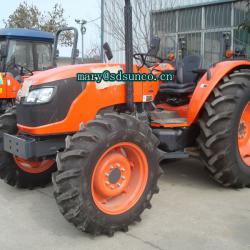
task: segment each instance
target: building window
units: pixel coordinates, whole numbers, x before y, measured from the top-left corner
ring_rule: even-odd
[[[183,32],[197,30],[201,30],[202,16],[202,9],[200,8],[190,8],[192,9],[188,9],[180,10],[178,16],[178,32]]]
[[[206,28],[211,28],[230,27],[231,25],[231,4],[221,4],[223,5],[219,5],[207,6],[205,9],[205,22]]]
[[[166,34],[158,37],[162,38],[161,39],[161,44],[159,54],[159,56],[163,58],[167,58],[168,54],[171,52],[175,53],[177,48],[176,40],[176,36],[171,35],[173,36],[167,35]]]
[[[205,61],[204,63],[206,67],[208,67],[212,65],[214,63],[222,60],[224,47],[224,42],[223,33],[225,32],[209,32],[205,34],[204,53]],[[230,31],[227,31],[227,33],[229,32],[230,34]]]
[[[174,12],[165,12],[153,13],[152,16],[152,20],[153,30],[158,32],[159,33],[164,33],[164,34],[168,33],[172,33],[176,32],[176,12],[172,11]]]
[[[242,50],[243,49],[248,57],[249,59],[250,55],[250,34],[243,30],[234,29],[234,49],[238,49]]]
[[[185,54],[188,55],[201,55],[201,33],[190,33],[186,34],[182,34],[178,35],[178,40],[180,39],[184,39],[186,42],[187,50]]]
[[[234,3],[234,26],[238,26],[239,25],[244,21],[246,17],[247,1],[241,1]]]

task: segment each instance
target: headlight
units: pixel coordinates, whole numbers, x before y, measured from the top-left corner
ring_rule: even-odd
[[[45,103],[49,102],[52,98],[52,96],[54,92],[54,87],[42,87],[44,88],[40,88],[32,90],[31,90],[26,98],[25,97],[24,103],[29,104],[38,104]]]
[[[31,81],[33,80],[27,79],[26,78],[22,84],[22,86],[19,90],[16,97],[16,102],[19,103],[20,103],[21,99],[22,98],[27,97],[29,93],[29,89],[33,82]]]

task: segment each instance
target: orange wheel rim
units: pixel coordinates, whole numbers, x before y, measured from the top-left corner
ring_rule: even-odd
[[[241,117],[238,130],[238,145],[241,158],[244,163],[249,167],[250,167],[250,102],[248,102],[248,103],[244,109],[244,110]]]
[[[14,156],[14,159],[18,167],[24,171],[33,174],[38,174],[46,171],[51,167],[52,167],[55,162],[54,160],[50,160],[34,161],[29,161],[24,159],[17,156]]]
[[[133,143],[125,142],[121,142],[111,147],[101,156],[96,165],[92,176],[91,185],[92,197],[97,207],[106,214],[115,215],[121,214],[127,211],[135,205],[141,197],[145,189],[148,178],[148,162],[145,154],[140,147]]]

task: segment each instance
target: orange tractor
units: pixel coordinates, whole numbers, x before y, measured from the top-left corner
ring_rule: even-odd
[[[45,70],[52,66],[52,47],[54,40],[54,35],[51,33],[33,30],[18,28],[7,28],[0,30],[0,101],[0,112],[3,113],[6,109],[14,105],[16,96],[18,91],[19,90],[24,79],[38,71]]]
[[[111,236],[117,230],[127,231],[129,225],[136,221],[140,221],[140,215],[147,208],[151,208],[150,201],[153,195],[159,191],[157,181],[160,174],[160,161],[164,159],[185,158],[193,155],[194,149],[198,152],[210,176],[217,182],[226,187],[241,188],[250,185],[250,62],[244,58],[232,58],[216,63],[206,70],[201,68],[202,60],[200,56],[187,56],[176,68],[176,82],[165,82],[158,81],[125,82],[105,81],[99,82],[77,81],[76,76],[78,72],[91,73],[102,72],[106,70],[113,72],[121,69],[127,73],[149,73],[160,74],[170,68],[162,62],[154,67],[148,61],[148,54],[135,55],[141,58],[143,66],[133,65],[132,20],[132,8],[129,0],[125,0],[126,64],[95,64],[60,67],[35,74],[25,81],[17,99],[16,111],[11,110],[0,117],[1,138],[0,143],[0,175],[8,184],[19,187],[31,188],[44,185],[49,182],[53,171],[54,196],[61,212],[65,218],[79,229],[92,234],[107,234]],[[155,39],[151,47],[150,59],[156,55],[158,43]],[[156,102],[159,92],[161,96],[160,101]],[[107,50],[107,55],[112,54]]]

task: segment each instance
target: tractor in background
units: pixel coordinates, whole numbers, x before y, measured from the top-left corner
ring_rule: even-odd
[[[65,31],[73,31],[74,33],[72,50],[71,55],[71,64],[75,64],[76,58],[80,52],[77,49],[78,33],[77,29],[70,27],[65,27],[58,30],[55,34],[38,30],[19,28],[12,28],[0,29],[0,113],[2,113],[8,108],[14,106],[16,97],[23,81],[37,72],[47,70],[57,66],[56,64],[58,56],[58,42],[61,33]]]
[[[186,56],[178,67],[174,68],[176,76],[175,82],[147,81],[136,82],[130,81],[124,82],[108,81],[98,82],[77,81],[77,73],[115,72],[122,71],[128,73],[152,73],[156,75],[168,72],[168,65],[156,63],[155,67],[145,54],[133,55],[132,22],[132,8],[130,0],[125,0],[125,64],[99,64],[73,65],[51,69],[35,74],[24,81],[16,102],[16,110],[10,110],[0,117],[0,177],[10,185],[22,188],[32,188],[45,185],[50,181],[51,175],[54,188],[54,195],[60,211],[64,217],[78,229],[95,235],[104,234],[111,236],[117,231],[127,231],[129,225],[140,221],[142,212],[151,208],[151,197],[160,191],[157,184],[160,173],[160,162],[165,159],[180,159],[193,156],[194,147],[212,179],[224,187],[242,188],[250,185],[250,61],[245,58],[229,58],[216,63],[207,69],[203,69],[201,56]],[[151,44],[151,57],[157,58],[157,50],[160,41],[156,39]],[[165,102],[155,103],[158,92],[165,96]],[[142,61],[140,66],[133,64],[133,57]]]
[[[19,28],[7,28],[0,30],[0,112],[2,113],[9,107],[14,105],[17,93],[20,88],[24,78],[31,76],[35,72],[49,69],[52,65],[52,52],[54,40],[54,36],[52,33]]]

